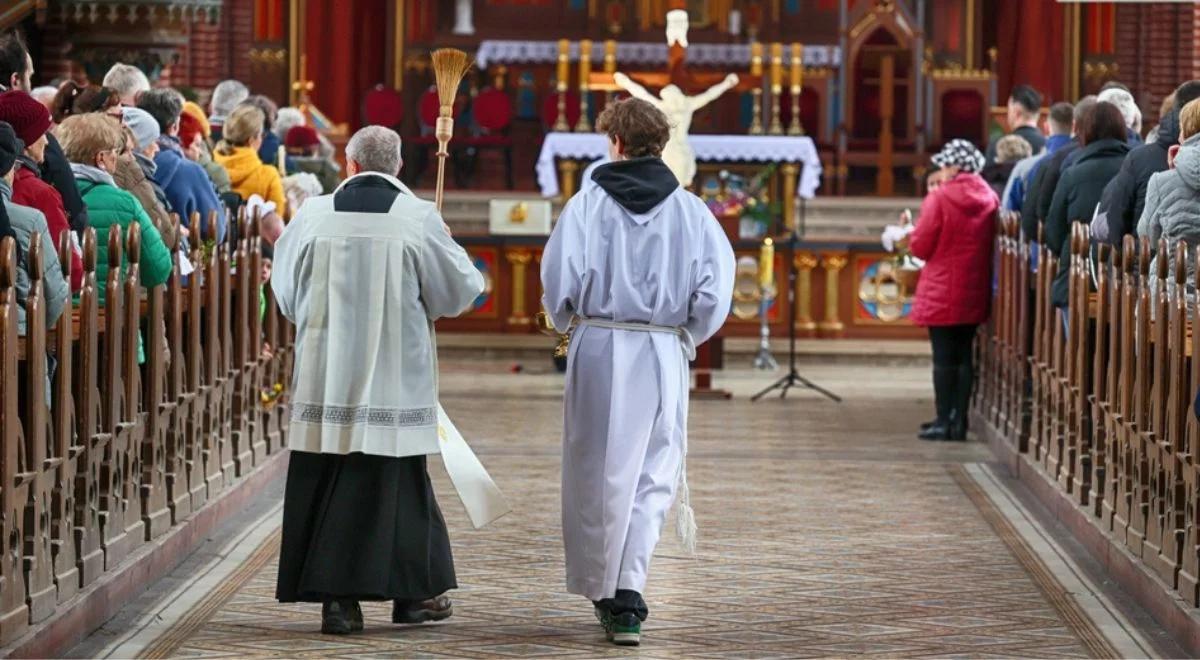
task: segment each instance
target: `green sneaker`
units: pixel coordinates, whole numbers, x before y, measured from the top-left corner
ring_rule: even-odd
[[[634,613],[624,613],[616,616],[610,615],[606,617],[605,626],[608,641],[619,646],[640,646],[640,626],[641,622]]]

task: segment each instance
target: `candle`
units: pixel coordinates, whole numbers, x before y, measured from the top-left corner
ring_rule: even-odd
[[[605,43],[604,68],[605,72],[611,74],[616,72],[616,44],[615,40],[606,40]]]
[[[580,90],[586,92],[589,88],[589,78],[591,70],[593,44],[591,40],[585,39],[580,42]]]
[[[755,42],[751,44],[751,67],[750,72],[752,76],[762,76],[763,68],[762,69],[763,59],[763,46],[761,42]]]
[[[566,38],[559,40],[559,49],[557,75],[558,80],[557,85],[558,89],[564,91],[567,89],[569,74],[569,42]]]
[[[802,84],[802,73],[803,69],[802,52],[803,48],[801,43],[797,42],[792,44],[791,63],[791,79],[790,84],[793,89],[799,89]]]
[[[742,15],[740,11],[736,9],[731,9],[728,15],[728,31],[733,36],[739,36],[741,32],[741,23]]]
[[[774,247],[772,238],[768,237],[763,242],[760,254],[759,269],[759,281],[761,289],[768,289],[773,285],[774,279]]]
[[[771,83],[773,88],[777,89],[782,87],[782,43],[773,43],[771,46]]]

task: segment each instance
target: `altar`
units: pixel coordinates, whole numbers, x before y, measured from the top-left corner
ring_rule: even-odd
[[[806,136],[736,135],[691,135],[689,140],[699,163],[779,163],[784,218],[786,223],[794,222],[796,197],[812,199],[821,183],[822,165],[815,144]],[[593,133],[549,132],[546,136],[536,164],[537,180],[543,197],[569,199],[576,190],[576,178],[586,163],[605,157],[608,153],[608,141],[605,135]]]

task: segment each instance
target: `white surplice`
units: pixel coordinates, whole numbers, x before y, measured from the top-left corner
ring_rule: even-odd
[[[433,320],[465,312],[484,289],[484,279],[464,249],[454,241],[434,205],[413,195],[398,179],[376,173],[363,173],[346,181],[365,176],[382,177],[401,191],[387,213],[343,212],[334,209],[334,194],[311,198],[301,208],[275,244],[272,290],[283,314],[297,325],[288,447],[301,451],[345,454],[354,452],[393,457],[438,453],[437,359]]]
[[[649,562],[684,471],[689,384],[689,359],[696,345],[710,338],[726,320],[731,303],[735,263],[730,242],[702,200],[679,188],[651,211],[636,214],[619,205],[601,186],[587,186],[566,205],[545,249],[542,262],[543,303],[557,329],[565,332],[574,317],[585,319],[572,335],[566,379],[562,490],[562,518],[568,590],[594,600],[614,597],[617,588],[643,592]],[[606,327],[606,322],[652,325],[641,330]]]

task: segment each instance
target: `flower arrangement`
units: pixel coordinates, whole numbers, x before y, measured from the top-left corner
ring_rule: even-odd
[[[748,179],[725,170],[719,173],[718,181],[709,180],[705,186],[705,200],[711,212],[719,218],[731,217],[740,219],[738,230],[739,238],[757,240],[771,233],[771,225],[780,212],[780,205],[769,200],[769,185],[777,166],[772,163],[752,178]]]

